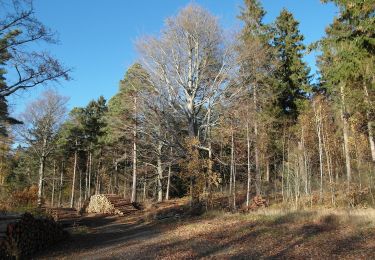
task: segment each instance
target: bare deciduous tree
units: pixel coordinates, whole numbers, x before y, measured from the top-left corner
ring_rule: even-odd
[[[195,5],[189,5],[180,11],[177,16],[167,19],[165,28],[160,38],[150,37],[141,38],[138,42],[138,49],[141,55],[141,61],[151,76],[156,90],[160,96],[166,99],[168,105],[177,116],[184,119],[189,136],[194,137],[198,136],[198,130],[201,123],[202,110],[206,108],[210,99],[212,104],[223,92],[228,75],[233,65],[230,61],[233,54],[229,49],[225,47],[223,34],[216,18],[200,7]]]
[[[34,12],[32,0],[23,0],[21,1],[0,1],[0,8],[4,10],[4,15],[0,20],[0,63],[6,70],[12,76],[7,78],[6,84],[1,86],[0,93],[0,97],[6,97],[21,89],[28,89],[51,81],[55,81],[61,78],[69,79],[68,73],[69,69],[63,67],[58,60],[54,58],[45,51],[33,51],[30,47],[31,44],[36,42],[53,43],[57,42],[54,32],[45,26],[36,18]]]
[[[22,115],[23,125],[20,125],[18,131],[23,140],[35,153],[39,160],[39,165],[38,198],[38,206],[41,206],[42,202],[42,195],[44,174],[46,161],[55,148],[55,139],[60,126],[64,119],[66,114],[66,108],[67,98],[59,95],[57,92],[50,90],[43,93],[41,97],[27,106],[26,110]]]
[[[233,69],[235,69],[232,45],[226,44],[224,35],[218,23],[218,19],[201,7],[191,4],[180,11],[177,16],[167,19],[164,29],[159,38],[149,36],[139,40],[137,46],[141,56],[141,62],[149,74],[155,91],[161,98],[168,108],[169,118],[182,124],[184,132],[191,138],[198,138],[199,142],[196,148],[206,150],[212,161],[212,152],[210,142],[210,127],[215,123],[215,108],[222,100],[229,85],[229,78]],[[174,136],[174,142],[185,143],[179,136]],[[212,172],[212,163],[209,163],[209,172]]]

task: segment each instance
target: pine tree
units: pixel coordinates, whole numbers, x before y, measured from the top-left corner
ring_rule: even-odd
[[[137,175],[138,153],[138,131],[140,115],[140,97],[142,92],[146,90],[149,83],[148,80],[148,75],[141,65],[135,62],[127,71],[123,80],[120,81],[119,86],[119,91],[109,102],[109,110],[107,118],[108,126],[108,132],[113,135],[112,139],[121,141],[132,140],[133,145],[132,149],[133,155],[132,166],[133,170],[132,185],[132,190],[131,201],[136,202]],[[124,154],[120,157],[124,158]]]
[[[107,123],[105,119],[105,116],[108,110],[107,103],[103,96],[101,96],[96,100],[90,101],[88,105],[83,109],[84,113],[84,118],[83,127],[85,135],[86,149],[88,153],[87,155],[88,167],[88,180],[87,195],[90,196],[91,192],[93,165],[95,154],[97,158],[97,169],[95,183],[95,192],[98,193],[100,192],[100,184],[101,180],[100,171],[102,165],[103,155],[102,146],[104,145],[104,141],[106,128]]]
[[[59,146],[60,150],[64,151],[66,157],[70,157],[69,156],[73,155],[74,159],[73,165],[73,169],[70,203],[70,207],[74,207],[75,198],[76,176],[78,160],[78,154],[80,150],[82,150],[85,143],[85,131],[84,126],[85,114],[84,109],[80,108],[73,108],[69,115],[69,119],[64,123],[60,129],[59,138]]]

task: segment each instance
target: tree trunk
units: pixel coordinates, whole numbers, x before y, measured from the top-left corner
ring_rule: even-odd
[[[118,164],[117,159],[114,164],[115,168],[115,174],[114,172],[115,176],[114,185],[114,190],[116,194],[119,194],[118,176]]]
[[[250,196],[251,178],[251,173],[250,156],[250,140],[249,127],[249,123],[247,119],[246,129],[247,147],[247,186],[246,201],[246,205],[248,208],[250,201]]]
[[[161,141],[159,141],[157,151],[158,149],[157,160],[157,180],[158,198],[158,202],[162,202],[163,198],[162,187],[163,171],[162,166],[161,155],[162,149],[162,145]]]
[[[95,194],[99,194],[100,192],[100,162],[99,160],[98,165],[96,170],[96,174],[95,189]]]
[[[80,169],[79,174],[79,208],[81,208],[82,204],[82,172]]]
[[[54,160],[53,163],[53,171],[52,186],[51,202],[51,207],[54,207],[54,202],[55,188],[55,184],[56,168],[56,160]]]
[[[59,192],[58,207],[60,207],[62,203],[62,195],[63,185],[63,181],[64,165],[64,161],[62,161],[62,165],[60,171],[61,171],[60,174],[60,185]]]
[[[321,123],[321,108],[320,104],[318,108],[316,108],[314,101],[313,106],[315,115],[316,133],[317,131],[318,141],[319,160],[320,178],[320,199],[322,202],[323,196],[323,149],[322,142]]]
[[[259,162],[259,156],[258,137],[258,130],[257,113],[255,114],[254,125],[254,135],[255,163],[255,179],[256,195],[260,195],[261,191],[261,180]],[[257,90],[256,86],[254,86],[254,90],[253,97],[254,108],[256,112],[258,111],[257,106],[258,108],[257,99]]]
[[[303,162],[304,168],[303,166],[304,172],[304,186],[305,194],[308,195],[309,193],[309,174],[308,159],[306,151],[305,142],[304,128],[302,126],[301,133],[302,131],[301,140],[302,146]]]
[[[233,208],[235,211],[236,207],[236,164],[234,160],[233,175]]]
[[[234,132],[233,127],[232,125],[231,134],[231,155],[230,172],[230,181],[231,179],[230,188],[230,195],[233,195],[234,197],[235,189],[235,181],[234,170],[235,172],[234,165]],[[236,206],[234,205],[233,205],[234,207]]]
[[[257,138],[258,134],[257,124],[255,122],[254,126],[255,140],[254,140],[255,158],[255,179],[256,195],[260,195],[261,191],[261,180],[260,176],[259,159],[259,154]]]
[[[231,196],[232,192],[232,186],[233,180],[232,176],[233,178],[232,169],[232,160],[231,158],[230,168],[229,183],[229,196]]]
[[[349,129],[348,116],[346,110],[345,98],[344,87],[343,85],[340,86],[341,102],[341,116],[343,124],[343,129],[344,149],[345,158],[346,172],[347,178],[348,190],[349,190],[351,179],[351,164],[350,160],[351,160],[350,156],[349,145]]]
[[[39,172],[38,190],[37,199],[37,203],[38,207],[41,207],[42,205],[42,198],[43,184],[45,165],[46,157],[45,152],[47,144],[47,140],[45,139],[44,138],[43,144],[42,153],[40,157]]]
[[[76,140],[76,149],[74,153],[74,164],[72,181],[71,196],[70,207],[73,208],[74,204],[75,187],[76,171],[77,167],[78,153],[77,149],[78,143]]]
[[[45,158],[43,155],[40,159],[39,172],[38,193],[38,197],[37,201],[38,207],[41,207],[42,205],[42,196],[43,184],[44,174],[45,162]]]
[[[270,181],[270,171],[269,160],[267,157],[266,162],[266,182],[269,183]]]
[[[88,179],[89,163],[89,153],[87,156],[86,166],[85,177],[85,187],[84,196],[84,200],[86,200],[88,196]]]
[[[171,175],[171,167],[172,165],[171,161],[169,162],[168,171],[167,183],[166,192],[165,198],[168,202],[169,198],[170,189]],[[171,156],[170,161],[172,157],[173,148],[171,147],[170,147],[170,158]]]
[[[325,154],[327,166],[327,169],[329,177],[330,188],[331,194],[331,201],[333,206],[335,206],[335,189],[333,185],[333,180],[332,167],[331,158],[327,142],[328,136],[327,132],[325,135],[325,131],[326,127],[324,125],[323,120],[321,124],[322,140],[323,147]]]
[[[288,134],[287,151],[287,169],[286,186],[286,195],[287,199],[289,199],[291,195],[290,182],[290,150],[290,137]]]
[[[134,117],[135,119],[133,133],[133,167],[132,188],[131,203],[136,202],[137,190],[137,98],[138,97],[134,96]]]
[[[125,157],[124,161],[125,159],[124,172],[124,182],[123,186],[124,184],[123,189],[123,198],[126,198],[127,192],[127,181],[126,166],[126,161],[127,155],[126,150],[124,155]]]
[[[285,125],[283,125],[283,133],[282,150],[282,170],[281,175],[282,173],[281,180],[281,192],[283,200],[283,201],[285,200],[284,191],[284,181],[285,165]]]
[[[374,139],[373,124],[370,111],[371,106],[369,98],[369,95],[367,87],[365,80],[363,84],[364,92],[364,99],[367,106],[366,111],[367,122],[368,132],[368,136],[370,147],[371,154],[372,160],[375,164],[375,146]]]
[[[169,163],[168,170],[167,185],[166,189],[165,200],[168,201],[169,199],[170,188],[171,172],[171,163]]]
[[[90,148],[89,155],[89,163],[88,178],[88,197],[92,196],[91,195],[91,184],[92,168],[92,153]]]
[[[212,183],[214,179],[213,165],[212,156],[212,149],[211,130],[211,103],[210,98],[208,102],[208,107],[207,126],[206,131],[208,146],[208,169],[207,188],[208,195],[207,197],[206,210],[208,205],[211,207],[212,199]]]
[[[212,205],[212,186],[214,178],[213,166],[212,155],[212,146],[211,137],[209,137],[208,146],[208,177],[207,186],[208,184],[207,190],[208,194],[206,208],[209,204],[210,208]]]

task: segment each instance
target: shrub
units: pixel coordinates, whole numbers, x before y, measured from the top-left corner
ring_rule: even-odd
[[[10,205],[13,207],[26,207],[32,205],[36,205],[37,199],[38,186],[33,185],[20,191],[15,191],[11,193],[9,206]]]

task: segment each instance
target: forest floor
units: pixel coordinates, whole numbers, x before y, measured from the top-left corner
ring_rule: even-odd
[[[375,257],[375,211],[368,209],[348,211],[340,210],[324,210],[286,211],[267,209],[252,213],[227,213],[215,211],[207,213],[197,217],[167,218],[161,220],[142,212],[129,216],[122,217],[99,215],[86,216],[80,225],[71,229],[71,239],[39,255],[35,259],[198,259],[303,259],[307,258],[318,259],[369,259]],[[166,205],[171,209],[175,210],[179,205],[174,203]]]

